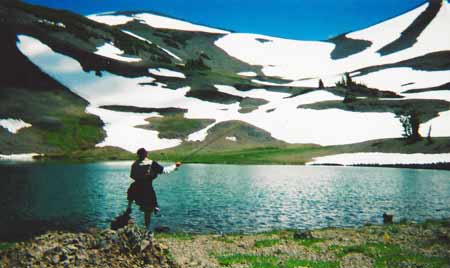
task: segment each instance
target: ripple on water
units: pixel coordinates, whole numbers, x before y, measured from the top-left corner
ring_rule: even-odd
[[[154,182],[161,210],[161,216],[153,219],[153,225],[168,226],[173,230],[199,233],[206,232],[257,232],[281,228],[317,228],[331,226],[358,226],[367,223],[381,223],[383,212],[393,213],[397,220],[402,218],[420,221],[425,219],[450,217],[450,176],[448,171],[372,168],[296,166],[244,166],[222,165],[185,165],[178,171],[169,175],[163,175]],[[0,165],[2,180],[0,207],[9,216],[0,218],[0,234],[4,236],[11,231],[11,226],[20,226],[10,233],[17,233],[32,230],[36,225],[53,228],[53,223],[58,222],[60,227],[82,229],[94,226],[104,227],[109,225],[109,221],[126,208],[126,191],[132,181],[128,178],[130,162],[109,162],[90,164],[41,164],[33,163]],[[132,215],[142,224],[142,214],[135,208]]]

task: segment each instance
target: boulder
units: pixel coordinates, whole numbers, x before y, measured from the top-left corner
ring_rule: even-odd
[[[294,232],[293,237],[295,240],[299,240],[312,239],[313,237],[312,232],[307,230],[305,231],[299,230]]]

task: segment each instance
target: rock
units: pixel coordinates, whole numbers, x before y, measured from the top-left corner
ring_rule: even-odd
[[[142,240],[140,243],[140,250],[142,251],[144,250],[150,245],[150,241],[146,240]]]
[[[168,250],[169,247],[167,245],[163,244],[159,244],[160,249],[163,250]]]
[[[313,237],[312,233],[310,232],[312,231],[303,231],[299,230],[297,231],[293,234],[293,238],[296,240],[312,239]]]
[[[170,232],[170,228],[166,226],[158,226],[157,228],[156,226],[154,231],[157,233],[166,233]]]
[[[384,213],[383,216],[383,223],[386,224],[392,224],[393,222],[393,215]]]
[[[144,264],[150,264],[151,262],[149,257],[148,256],[144,256],[143,259]]]
[[[53,256],[52,259],[52,263],[54,264],[58,264],[60,261],[59,255],[55,255],[57,256]]]

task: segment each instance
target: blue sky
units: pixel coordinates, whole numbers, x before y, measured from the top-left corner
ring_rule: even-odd
[[[383,20],[400,14],[417,6],[426,0],[373,0],[369,1],[353,0],[257,0],[23,0],[26,2],[50,7],[70,10],[82,14],[88,14],[119,10],[123,11],[138,10],[148,10],[162,13],[189,21],[221,28],[231,29],[237,32],[256,33],[288,38],[306,40],[323,40],[335,35],[366,27]]]

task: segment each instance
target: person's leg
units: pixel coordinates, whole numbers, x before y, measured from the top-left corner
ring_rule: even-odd
[[[146,210],[144,213],[144,218],[146,229],[148,230],[150,226],[151,218],[151,212],[150,210]]]
[[[132,204],[133,202],[136,198],[136,184],[134,181],[129,187],[127,191],[127,196],[128,204],[126,212],[128,214],[130,214],[132,210]]]
[[[133,200],[128,200],[128,204],[127,208],[126,213],[129,214],[132,212],[132,206]]]
[[[160,209],[158,203],[156,192],[155,193],[154,189],[152,189],[152,196],[154,200],[153,201],[155,205],[154,209],[155,215],[159,213]]]

